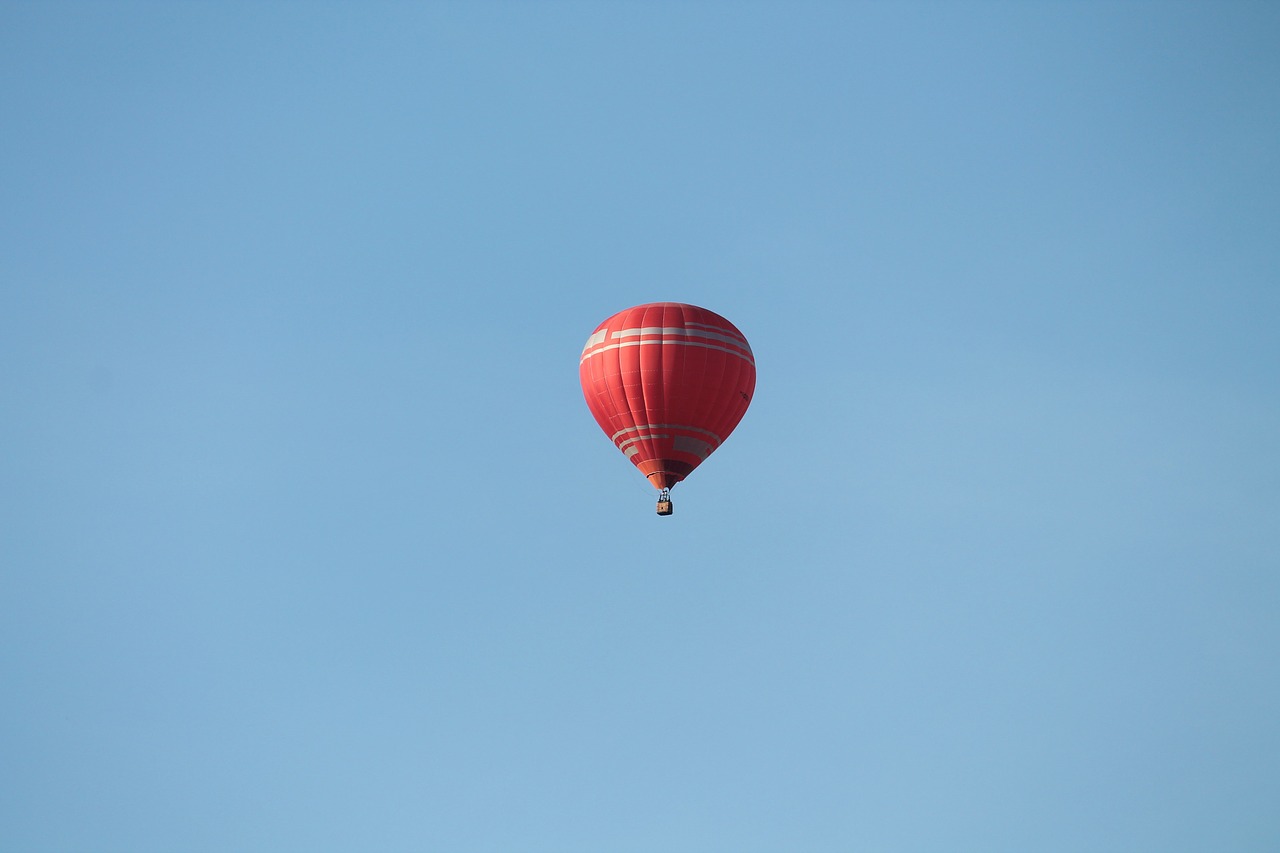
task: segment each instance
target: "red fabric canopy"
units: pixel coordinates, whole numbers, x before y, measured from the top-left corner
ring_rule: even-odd
[[[722,443],[742,419],[754,394],[756,373],[753,354],[743,334],[726,319],[706,309],[682,303],[664,302],[640,305],[618,313],[601,323],[588,340],[580,360],[580,378],[587,405],[604,432],[657,489],[668,489],[686,477]]]

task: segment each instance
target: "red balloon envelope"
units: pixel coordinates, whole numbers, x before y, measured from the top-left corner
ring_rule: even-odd
[[[744,336],[732,323],[712,311],[683,303],[663,302],[640,305],[618,313],[601,323],[585,344],[580,363],[580,380],[588,407],[603,431],[657,489],[667,490],[685,478],[723,442],[744,416],[754,392],[756,373],[752,352]]]

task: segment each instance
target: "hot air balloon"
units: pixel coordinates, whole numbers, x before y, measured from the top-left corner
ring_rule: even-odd
[[[670,491],[722,444],[744,416],[754,393],[756,374],[754,358],[747,340],[732,323],[710,310],[683,303],[661,302],[639,305],[617,313],[600,324],[586,342],[580,361],[580,380],[588,407],[603,431],[660,493],[657,509],[659,516],[672,514]]]

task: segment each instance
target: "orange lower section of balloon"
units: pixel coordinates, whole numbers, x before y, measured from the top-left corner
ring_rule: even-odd
[[[642,474],[644,474],[654,487],[660,490],[669,489],[682,480],[697,466],[671,459],[657,459],[655,460],[647,460],[637,465]]]

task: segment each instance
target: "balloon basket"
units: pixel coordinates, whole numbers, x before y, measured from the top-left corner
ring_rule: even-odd
[[[668,516],[673,514],[673,506],[670,497],[669,489],[663,489],[657,502],[656,513],[660,516]]]

